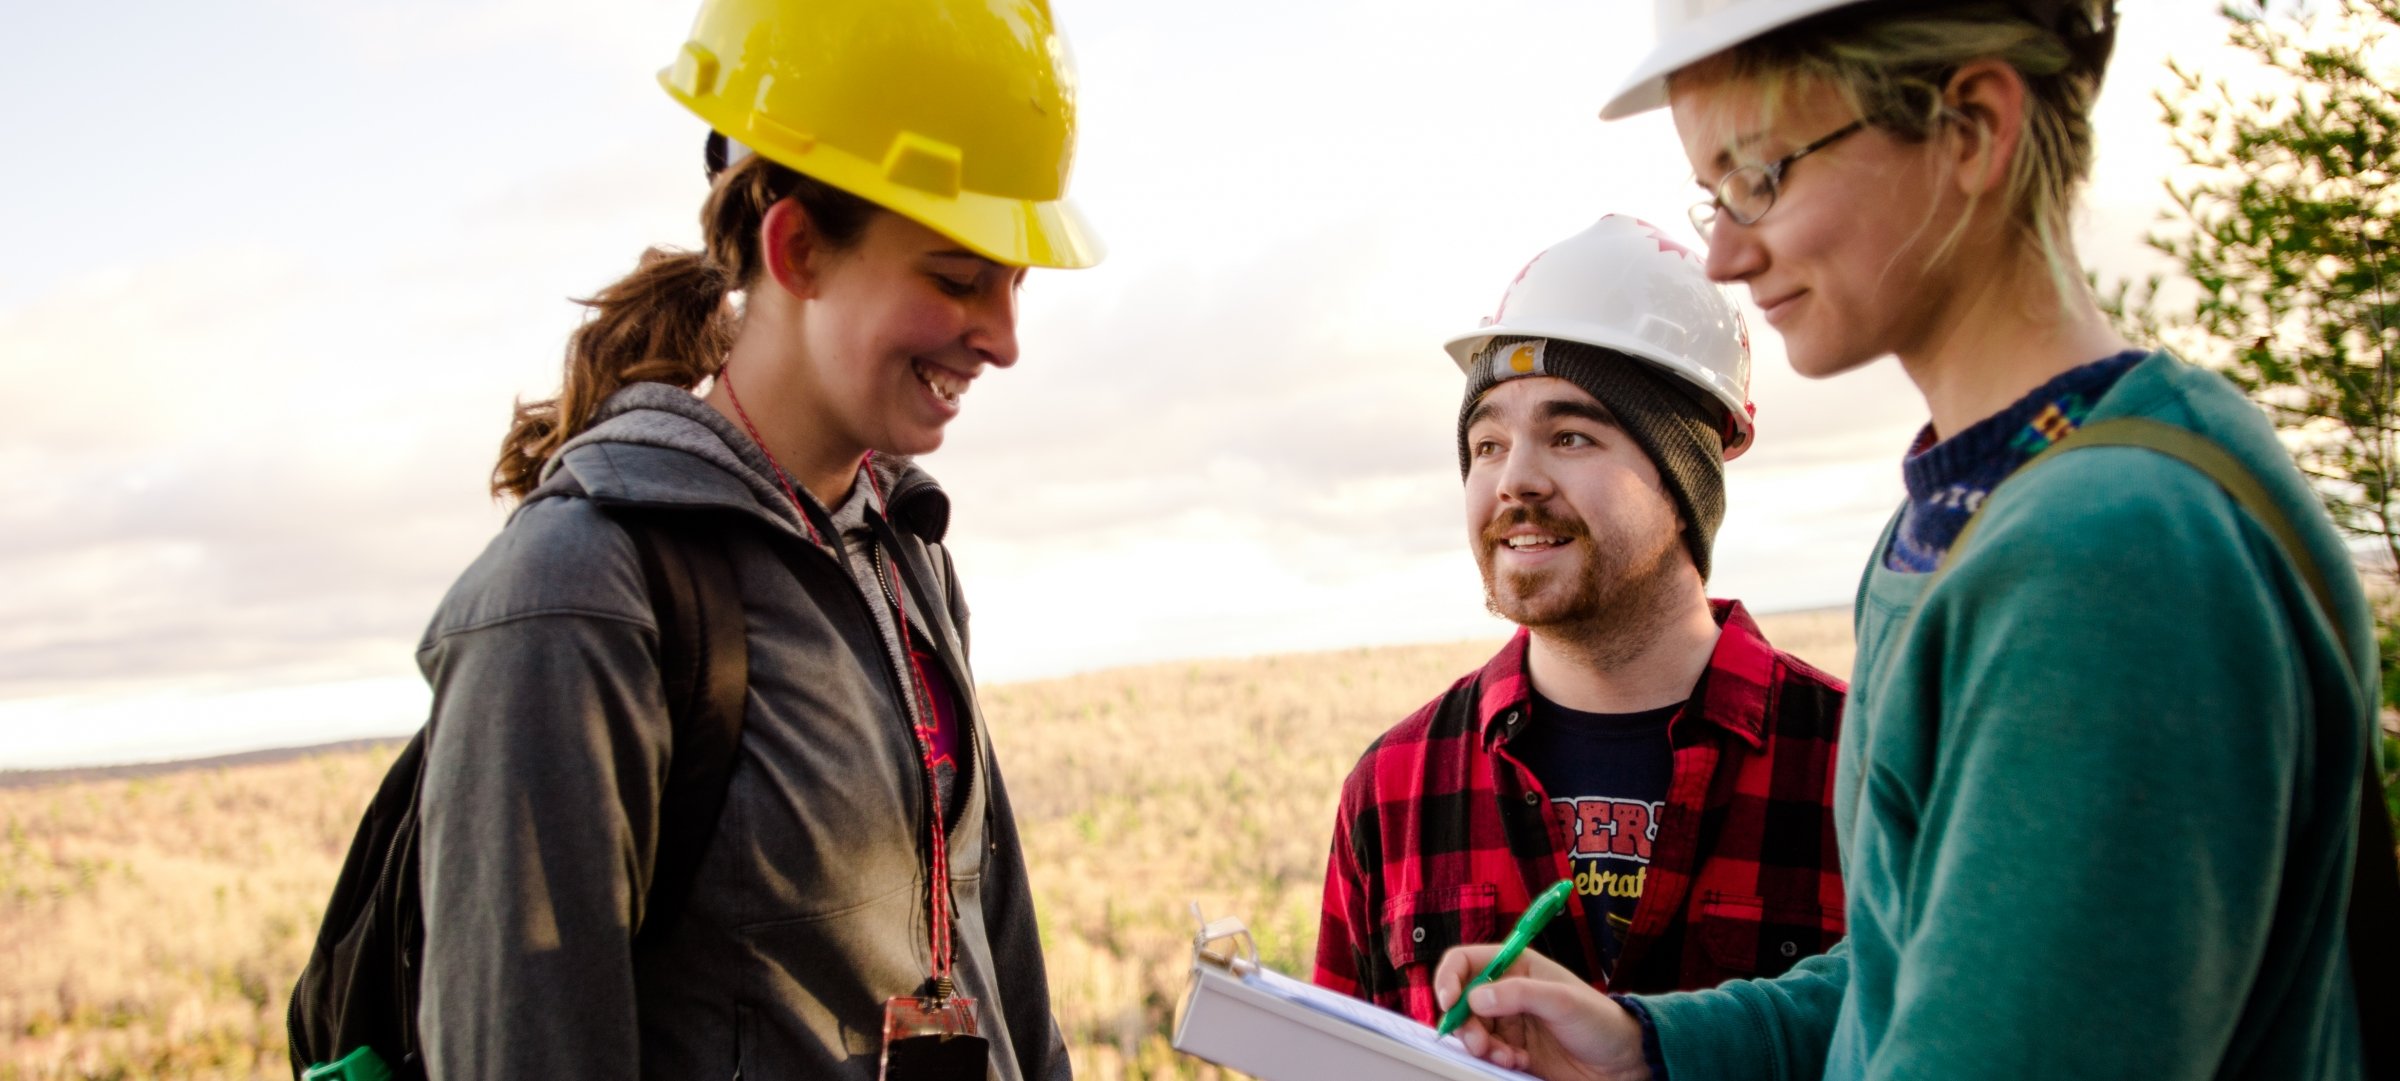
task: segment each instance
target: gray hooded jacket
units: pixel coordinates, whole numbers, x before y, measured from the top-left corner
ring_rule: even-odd
[[[436,695],[422,800],[421,879],[427,931],[419,1026],[433,1079],[875,1078],[885,1000],[920,992],[930,971],[925,775],[892,664],[893,634],[839,550],[812,542],[762,454],[738,429],[686,391],[642,383],[611,397],[590,430],[552,459],[543,483],[443,600],[418,654]],[[1053,1019],[1021,850],[966,667],[966,615],[943,548],[948,499],[921,469],[878,459],[889,524],[912,624],[947,665],[975,746],[963,811],[949,833],[958,991],[974,998],[995,1081],[1054,1081],[1070,1073]],[[750,681],[742,743],[721,816],[681,914],[661,940],[634,945],[655,860],[660,796],[673,748],[656,659],[656,626],[632,543],[611,512],[707,516],[726,530],[746,612]],[[833,519],[811,502],[816,533],[838,545]]]

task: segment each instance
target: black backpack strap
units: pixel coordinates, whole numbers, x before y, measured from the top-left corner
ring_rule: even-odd
[[[2367,1075],[2371,1078],[2400,1078],[2400,1028],[2373,1019],[2400,1017],[2400,920],[2400,863],[2394,862],[2395,840],[2386,809],[2377,749],[2371,742],[2367,750],[2358,814],[2359,831],[2351,885],[2347,931]],[[2221,445],[2193,431],[2155,420],[2128,417],[2102,421],[2080,428],[2027,463],[2020,471],[2054,454],[2071,449],[2112,446],[2144,448],[2180,460],[2213,480],[2272,536],[2308,589],[2316,610],[2343,647],[2347,668],[2357,645],[2337,615],[2329,582],[2292,522],[2253,473]],[[1951,546],[1953,556],[1963,548],[1977,524],[1972,519]],[[2367,706],[2370,716],[2376,707],[2371,695]]]
[[[669,768],[661,803],[655,862],[647,903],[636,936],[636,945],[658,942],[679,916],[715,829],[739,752],[748,685],[746,624],[741,595],[722,531],[725,523],[705,518],[674,520],[664,515],[625,514],[619,518],[637,549],[659,629],[659,665],[674,733]]]

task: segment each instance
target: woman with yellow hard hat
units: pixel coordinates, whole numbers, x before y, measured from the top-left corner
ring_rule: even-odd
[[[570,341],[559,395],[519,407],[493,478],[494,493],[522,504],[438,609],[419,655],[437,696],[422,785],[423,1001],[416,1015],[424,1065],[432,1078],[1065,1078],[1069,1063],[1052,1015],[1022,853],[966,665],[967,615],[944,543],[948,498],[909,457],[936,449],[974,381],[1017,362],[1017,292],[1027,267],[1085,267],[1099,258],[1094,238],[1064,197],[1076,121],[1071,71],[1044,0],[710,0],[660,82],[711,128],[701,251],[650,250],[631,274],[586,301],[594,313]],[[669,721],[658,619],[627,515],[712,538],[737,584],[747,679],[720,808],[702,844],[679,853],[663,838],[680,767],[703,756]],[[679,910],[660,920],[651,890],[670,857],[692,862]]]
[[[1902,464],[1909,494],[1859,586],[1856,660],[1833,786],[1849,925],[1845,943],[1779,977],[1670,996],[1605,998],[1541,958],[1470,992],[1469,1048],[1552,1078],[2356,1078],[2362,1073],[2362,1020],[2391,1019],[2392,943],[2392,846],[2369,756],[2377,687],[2368,609],[2342,540],[2258,409],[2221,377],[2120,339],[2083,283],[2068,216],[2094,154],[2091,116],[2117,26],[2113,0],[1657,0],[1659,41],[1602,116],[1668,106],[1702,196],[1695,210],[1716,280],[1746,285],[1803,375],[1830,377],[1892,354],[1921,391],[1931,418]],[[1434,984],[1447,1005],[1495,951],[1475,946],[1446,956]]]

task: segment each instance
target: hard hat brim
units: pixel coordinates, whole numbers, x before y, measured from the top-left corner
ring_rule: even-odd
[[[1704,393],[1724,414],[1726,422],[1722,459],[1730,461],[1749,448],[1754,430],[1754,418],[1741,393],[1724,376],[1697,365],[1672,365],[1650,356],[1650,344],[1600,333],[1587,323],[1535,318],[1488,325],[1448,338],[1443,346],[1463,373],[1471,374],[1475,357],[1495,338],[1503,336],[1571,341],[1614,351],[1645,364],[1672,380]]]
[[[1741,0],[1723,11],[1662,36],[1600,108],[1599,117],[1604,120],[1623,119],[1667,105],[1667,81],[1675,72],[1765,33],[1821,13],[1860,2],[1856,0]]]

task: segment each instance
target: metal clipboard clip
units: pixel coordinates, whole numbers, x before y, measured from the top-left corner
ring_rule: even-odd
[[[1212,921],[1205,919],[1198,901],[1192,901],[1189,910],[1198,927],[1193,940],[1195,962],[1208,964],[1227,971],[1239,978],[1259,969],[1258,950],[1253,936],[1240,918],[1226,917]]]

